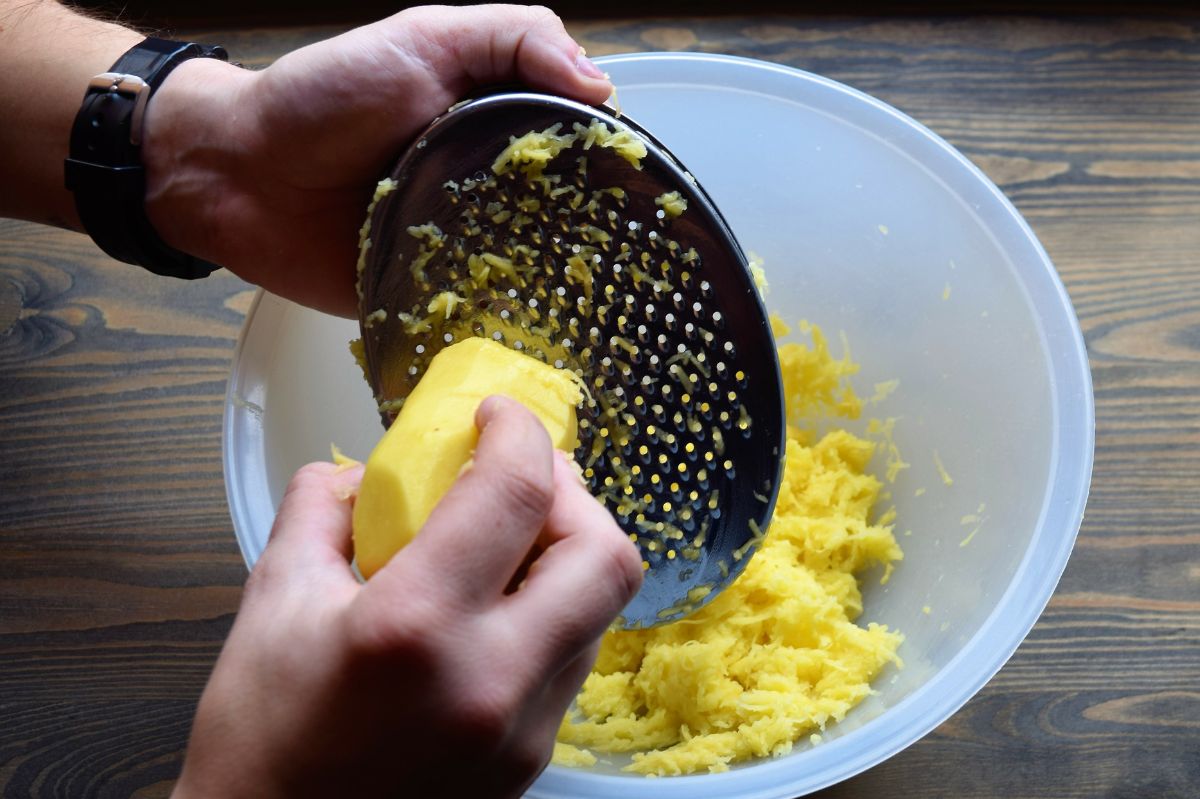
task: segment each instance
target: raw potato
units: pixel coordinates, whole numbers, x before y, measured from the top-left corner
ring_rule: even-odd
[[[439,500],[452,485],[472,457],[478,435],[473,418],[480,403],[490,395],[501,394],[521,402],[540,419],[556,448],[571,452],[577,439],[576,407],[582,396],[576,377],[489,339],[471,338],[445,348],[434,357],[425,374],[406,401],[398,417],[375,448],[368,461],[353,512],[353,540],[360,573],[369,578],[416,535]]]

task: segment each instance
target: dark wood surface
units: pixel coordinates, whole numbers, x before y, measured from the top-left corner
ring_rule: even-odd
[[[925,123],[977,162],[1006,191],[1033,226],[1060,271],[1079,313],[1091,356],[1097,407],[1096,465],[1089,509],[1071,563],[1045,615],[1008,665],[957,715],[909,749],[823,797],[1200,797],[1200,164],[1200,18],[1157,14],[1140,18],[975,17],[729,17],[575,21],[569,26],[593,54],[650,49],[692,49],[759,57],[819,72],[880,97]],[[165,797],[178,771],[193,708],[233,617],[245,575],[226,507],[219,456],[223,385],[251,289],[225,272],[193,285],[157,279],[104,258],[83,236],[0,220],[0,787],[5,797]],[[238,59],[257,66],[337,28],[191,30],[195,36],[225,42]]]

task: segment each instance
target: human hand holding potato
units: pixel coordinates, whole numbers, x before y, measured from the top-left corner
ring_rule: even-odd
[[[547,763],[562,715],[591,667],[599,637],[641,584],[640,556],[606,510],[589,495],[535,417],[515,401],[494,396],[482,403],[475,418],[481,432],[474,462],[435,509],[420,535],[363,585],[350,569],[351,504],[346,498],[361,478],[361,470],[316,463],[301,469],[290,483],[266,549],[248,580],[240,613],[200,703],[184,769],[176,790],[177,799],[199,796],[516,796]]]

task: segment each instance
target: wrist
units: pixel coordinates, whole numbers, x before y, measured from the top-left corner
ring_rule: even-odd
[[[160,238],[169,246],[215,263],[221,263],[220,210],[230,199],[236,178],[245,163],[245,126],[248,122],[247,104],[241,98],[256,74],[219,60],[200,58],[180,63],[152,96],[146,110],[143,130],[142,157],[146,177],[145,212]]]

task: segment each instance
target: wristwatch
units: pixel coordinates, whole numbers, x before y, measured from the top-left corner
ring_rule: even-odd
[[[178,64],[193,58],[229,59],[223,47],[147,38],[117,60],[108,72],[92,77],[71,131],[69,155],[65,162],[65,187],[74,193],[76,207],[84,228],[100,248],[117,260],[144,267],[155,274],[186,279],[203,278],[220,267],[171,248],[161,240],[145,213],[145,172],[141,157],[142,122],[149,98]]]

